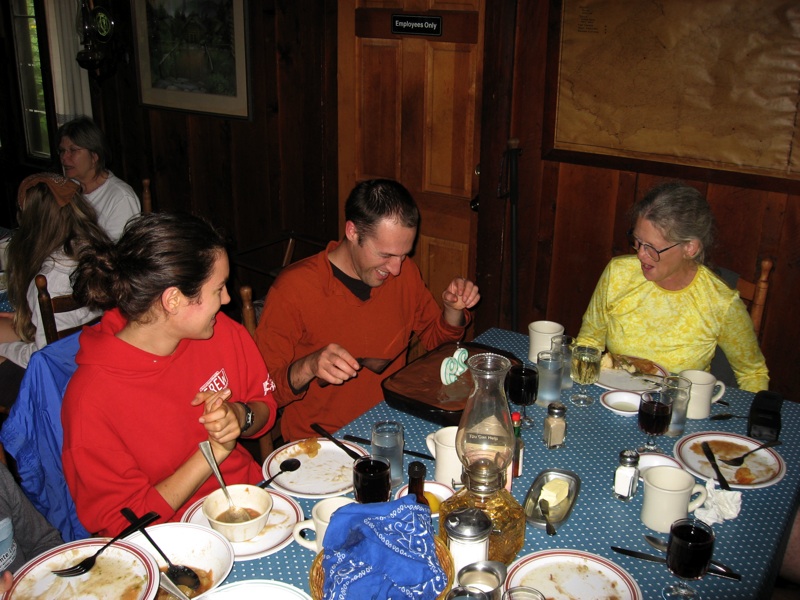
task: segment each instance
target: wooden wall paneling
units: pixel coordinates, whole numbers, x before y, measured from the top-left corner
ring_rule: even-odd
[[[154,174],[152,184],[153,194],[158,200],[157,208],[162,211],[192,211],[190,165],[188,159],[188,137],[187,114],[171,111],[147,109],[151,144],[150,152],[153,159]]]
[[[478,214],[477,241],[479,250],[476,261],[476,281],[480,288],[482,299],[475,313],[475,331],[479,333],[493,326],[502,326],[507,322],[509,307],[508,296],[504,292],[504,286],[508,279],[502,273],[507,264],[505,249],[507,234],[507,201],[497,199],[497,189],[501,168],[501,160],[511,134],[511,115],[517,29],[517,1],[493,2],[486,3],[484,37],[494,42],[485,46],[483,60],[481,138],[480,147],[480,178],[478,192]]]
[[[402,136],[405,116],[402,112],[402,84],[404,63],[401,42],[397,40],[373,39],[358,39],[357,51],[360,55],[360,63],[358,88],[360,92],[356,102],[356,164],[361,166],[355,176],[356,181],[377,178],[401,179],[401,158]],[[386,140],[379,144],[374,143],[378,139]]]
[[[191,204],[192,210],[213,220],[217,226],[229,231],[234,231],[234,213],[231,200],[232,190],[231,141],[229,121],[225,119],[193,115],[187,119],[188,155],[191,183]],[[216,150],[212,153],[207,151],[210,147]]]
[[[563,324],[568,335],[576,335],[580,327],[580,320],[594,290],[598,278],[610,258],[610,249],[612,245],[618,194],[619,172],[564,164],[560,167],[558,193],[555,208],[552,257],[547,317]]]
[[[476,82],[474,77],[475,69],[475,49],[467,44],[428,44],[425,58],[426,68],[426,96],[424,100],[425,126],[425,138],[423,147],[425,172],[422,189],[468,199],[472,191],[474,126]],[[452,101],[456,98],[468,99],[466,103]]]
[[[711,184],[708,188],[706,196],[717,223],[717,244],[710,257],[713,263],[730,269],[752,281],[754,277],[758,258],[768,192]]]
[[[336,225],[328,222],[331,214],[325,208],[337,199],[326,198],[324,182],[335,176],[336,164],[324,153],[329,147],[324,144],[325,124],[324,100],[329,95],[335,96],[335,90],[324,89],[326,62],[325,41],[329,34],[328,27],[335,27],[335,19],[330,19],[328,11],[320,9],[320,2],[276,2],[276,19],[275,28],[277,55],[278,96],[280,115],[279,127],[281,179],[280,188],[280,202],[284,215],[283,228],[323,237],[326,230]],[[312,30],[316,35],[307,35]],[[315,219],[307,218],[312,213]]]
[[[800,196],[792,195],[787,198],[779,249],[775,258],[775,266],[770,282],[770,289],[765,310],[765,320],[761,345],[770,371],[770,388],[781,393],[785,398],[795,401],[800,401],[800,386],[797,375],[797,362],[795,353],[788,350],[796,345],[800,335],[800,321],[797,317],[797,296],[800,291]]]

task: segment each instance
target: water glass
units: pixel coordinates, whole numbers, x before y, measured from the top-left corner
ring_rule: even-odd
[[[555,401],[560,400],[561,385],[563,369],[563,355],[559,352],[550,351],[540,351],[537,356],[537,366],[539,375],[537,405],[546,406]]]
[[[502,595],[502,600],[546,600],[545,596],[538,590],[534,588],[523,586],[518,586],[516,587],[510,588]]]
[[[391,483],[392,487],[400,485],[403,481],[403,450],[404,446],[403,425],[395,421],[379,421],[374,424],[372,430],[371,444],[372,454],[387,459],[391,467]]]
[[[572,389],[573,381],[570,375],[570,368],[572,357],[572,349],[575,343],[575,338],[571,336],[562,334],[554,336],[551,341],[551,350],[561,352],[563,356],[563,369],[562,374],[561,389]]]
[[[692,384],[690,380],[684,377],[678,376],[669,376],[664,378],[662,392],[672,398],[672,415],[669,427],[665,435],[672,437],[679,437],[683,435],[685,426],[688,405],[691,395]]]
[[[391,494],[390,466],[388,460],[382,457],[369,455],[361,457],[353,462],[353,479],[355,500],[359,503],[366,503],[385,502],[389,501]]]

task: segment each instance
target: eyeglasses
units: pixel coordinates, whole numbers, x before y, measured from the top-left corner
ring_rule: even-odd
[[[81,147],[75,146],[70,146],[69,148],[65,148],[59,147],[57,152],[60,158],[65,155],[69,155],[70,156],[75,154],[86,149]]]
[[[642,242],[633,235],[633,231],[632,229],[628,231],[628,237],[631,248],[638,254],[639,250],[643,248],[646,255],[655,262],[659,262],[661,254],[681,244],[681,242],[678,242],[666,248],[659,250],[655,249],[652,245]]]

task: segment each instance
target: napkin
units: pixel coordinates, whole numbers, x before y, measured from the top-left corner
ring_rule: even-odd
[[[322,564],[324,576],[323,600],[369,599],[378,600],[396,600],[407,599],[434,600],[447,586],[447,575],[441,567],[436,555],[430,511],[428,507],[417,503],[412,494],[391,502],[346,505],[335,512],[325,533]]]
[[[741,507],[741,491],[728,491],[720,489],[716,489],[716,483],[713,479],[706,482],[707,497],[705,503],[700,507],[695,510],[695,516],[709,525],[736,518],[739,514]]]

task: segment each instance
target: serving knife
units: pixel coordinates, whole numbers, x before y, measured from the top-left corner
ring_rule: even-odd
[[[720,486],[724,490],[730,491],[731,489],[728,483],[724,477],[718,465],[715,457],[707,441],[701,442],[701,447],[705,455],[712,467],[715,473]]]
[[[657,563],[666,564],[666,558],[615,546],[611,546],[612,550],[621,554],[639,559]],[[708,569],[707,574],[723,578],[737,580],[741,580],[741,575],[732,571],[723,570],[719,565],[711,564]]]
[[[339,440],[334,437],[317,423],[312,423],[311,427],[313,430],[332,442],[347,453],[354,461],[362,457],[362,455],[358,453]]]

